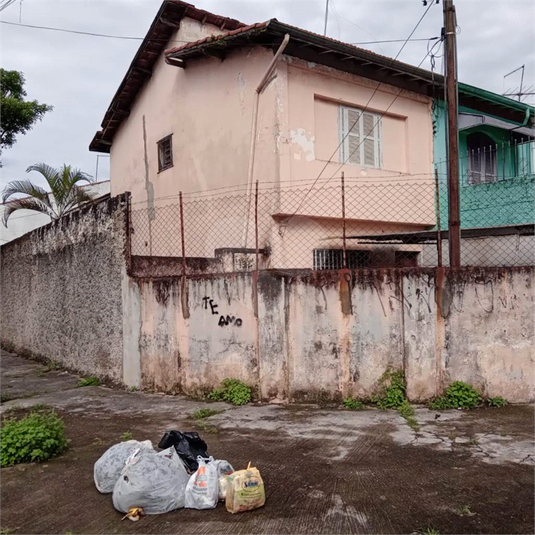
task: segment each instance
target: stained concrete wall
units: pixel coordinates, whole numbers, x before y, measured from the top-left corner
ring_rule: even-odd
[[[115,381],[123,381],[123,282],[125,278],[125,255],[127,212],[127,195],[122,195],[74,213],[31,232],[1,247],[1,339],[4,347],[13,351],[37,357],[56,360],[65,366],[87,374],[106,377]]]
[[[489,396],[502,396],[517,403],[535,398],[533,291],[533,268],[505,269],[480,268],[453,272],[432,270],[364,270],[352,273],[287,271],[263,271],[255,285],[254,273],[227,274],[188,279],[183,290],[179,278],[153,280],[141,279],[133,283],[139,293],[141,341],[139,356],[141,368],[140,387],[197,394],[213,389],[224,377],[237,377],[252,385],[263,399],[315,400],[321,397],[339,399],[349,395],[367,398],[375,393],[380,378],[388,368],[406,370],[408,396],[415,401],[427,399],[441,393],[452,381],[461,380],[472,384]]]

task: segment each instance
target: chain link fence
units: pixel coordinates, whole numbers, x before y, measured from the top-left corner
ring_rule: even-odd
[[[155,200],[151,205],[134,201],[131,214],[131,253],[136,256],[181,258],[183,249],[187,259],[207,259],[224,265],[230,254],[234,260],[225,270],[283,269],[304,268],[316,270],[397,267],[430,267],[448,264],[448,213],[445,168],[438,165],[435,177],[399,177],[367,182],[355,177],[339,177],[313,183],[265,184],[232,187]],[[460,188],[461,212],[461,259],[464,266],[517,266],[534,264],[535,245],[533,230],[535,200],[534,177],[532,172],[525,175],[478,183],[463,181]]]

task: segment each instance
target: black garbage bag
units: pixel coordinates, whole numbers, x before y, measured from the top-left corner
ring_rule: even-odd
[[[209,457],[207,450],[207,445],[196,432],[189,432],[181,433],[180,431],[172,430],[165,433],[158,446],[161,449],[166,449],[173,446],[182,460],[188,471],[192,473],[198,470],[197,456],[205,458]]]

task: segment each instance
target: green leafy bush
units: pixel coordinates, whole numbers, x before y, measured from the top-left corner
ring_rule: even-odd
[[[67,447],[68,441],[65,436],[65,429],[63,421],[54,411],[46,414],[32,413],[20,419],[12,418],[3,421],[0,430],[0,463],[2,467],[27,462],[43,461],[62,453]]]
[[[372,401],[377,404],[379,408],[383,409],[398,408],[406,401],[405,390],[405,378],[402,371],[394,371],[388,370],[383,376],[380,381],[383,385],[381,393],[372,397]]]
[[[218,410],[205,408],[201,408],[201,409],[196,410],[192,415],[193,418],[197,420],[203,419],[211,416],[214,415],[224,412],[223,410]]]
[[[249,403],[251,399],[251,391],[250,387],[240,380],[228,378],[222,381],[222,388],[213,390],[209,395],[209,399],[220,401],[227,401],[236,405],[243,405]]]
[[[100,381],[99,377],[91,376],[80,380],[77,385],[79,387],[94,386],[98,386],[100,385]]]
[[[357,399],[353,398],[344,398],[343,401],[344,408],[351,410],[360,410],[364,408],[364,406],[363,402]]]
[[[480,394],[469,384],[460,381],[456,381],[447,388],[444,396],[438,397],[431,401],[430,408],[435,410],[439,410],[451,408],[459,408],[470,409],[475,408],[481,404],[482,399]]]
[[[496,397],[488,398],[487,400],[487,404],[491,407],[503,407],[507,405],[507,401],[502,397],[498,396]]]
[[[450,399],[445,396],[439,396],[430,401],[429,406],[431,409],[436,410],[442,410],[447,409],[454,408]]]

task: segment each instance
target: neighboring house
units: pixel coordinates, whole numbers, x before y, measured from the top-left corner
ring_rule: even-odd
[[[462,244],[462,260],[464,264],[487,265],[533,264],[535,249],[534,233],[535,213],[535,162],[534,158],[535,120],[535,107],[465,84],[459,84],[459,159],[460,209],[462,234],[465,239]],[[444,101],[438,100],[435,112],[436,130],[434,148],[436,166],[441,178],[440,200],[442,229],[447,230],[447,217],[448,209],[446,175],[446,114]]]
[[[4,244],[17,238],[37,228],[45,225],[50,222],[49,216],[41,213],[30,210],[18,210],[11,215],[8,221],[8,227],[4,226],[3,222],[3,214],[5,206],[9,204],[9,202],[0,204],[0,245]],[[83,186],[99,197],[109,194],[110,190],[110,181],[108,180]]]
[[[111,195],[130,190],[135,208],[146,207],[145,217],[149,232],[140,232],[141,221],[134,222],[132,240],[136,254],[165,256],[177,254],[179,225],[164,209],[181,190],[184,194],[246,184],[250,191],[256,179],[277,193],[260,207],[269,220],[262,222],[258,245],[271,253],[269,267],[312,267],[320,269],[341,267],[340,173],[353,180],[348,186],[346,213],[348,235],[429,230],[436,224],[433,169],[433,96],[444,80],[425,70],[273,20],[250,25],[203,11],[181,1],[168,0],[163,3],[109,107],[89,149],[110,154]],[[242,198],[232,197],[224,203],[198,204],[195,213],[186,213],[186,244],[194,243],[199,256],[213,257],[215,248],[254,248],[250,211]],[[353,242],[348,259],[351,268],[386,262],[375,258],[373,252],[379,246]],[[388,265],[406,265],[398,251],[415,256],[409,263],[416,263],[421,248],[402,244],[389,246]],[[177,237],[169,247],[162,245],[161,235]],[[279,57],[275,54],[285,40],[287,44]],[[373,193],[369,186],[384,186]],[[284,187],[294,184],[291,194]]]

